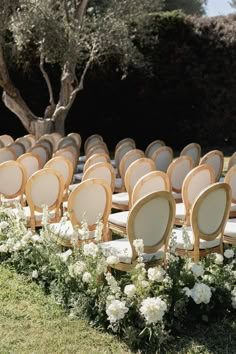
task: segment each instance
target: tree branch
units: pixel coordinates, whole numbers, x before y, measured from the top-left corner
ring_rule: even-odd
[[[78,87],[74,90],[73,90],[71,94],[67,105],[57,107],[53,114],[52,119],[55,120],[57,116],[63,112],[64,112],[70,109],[73,103],[78,91],[79,91],[79,87]]]
[[[76,11],[75,15],[78,20],[79,27],[83,26],[82,25],[84,15],[88,5],[89,0],[81,0],[77,8],[76,7]]]
[[[45,117],[51,117],[53,114],[55,110],[56,105],[55,104],[53,94],[52,86],[48,75],[44,67],[44,59],[42,54],[40,57],[40,69],[44,78],[48,89],[49,95],[49,99],[50,105],[48,106],[47,107],[45,111]]]

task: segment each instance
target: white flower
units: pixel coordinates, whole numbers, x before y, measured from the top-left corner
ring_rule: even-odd
[[[96,256],[99,250],[98,246],[93,242],[89,242],[91,243],[84,244],[83,249],[84,254],[87,256],[97,257]]]
[[[191,296],[197,305],[198,304],[203,303],[208,304],[210,301],[211,295],[212,295],[210,287],[203,283],[196,283],[192,289],[191,290]]]
[[[8,227],[9,225],[9,223],[5,221],[1,221],[3,222],[0,222],[0,231],[2,231]]]
[[[135,239],[133,242],[134,247],[138,255],[142,254],[144,251],[144,244],[142,239]]]
[[[129,297],[133,297],[135,295],[136,289],[135,285],[131,284],[127,284],[129,285],[126,285],[124,289],[124,293]]]
[[[73,277],[77,275],[82,274],[86,269],[86,265],[83,261],[79,261],[74,264],[70,264],[68,267],[69,270],[69,274]]]
[[[72,251],[73,250],[69,249],[68,250],[57,255],[60,257],[60,258],[62,262],[66,263],[67,260],[72,253]]]
[[[226,249],[224,253],[224,256],[229,259],[229,258],[233,258],[234,257],[234,253],[233,249]]]
[[[141,285],[143,288],[147,288],[149,286],[149,282],[145,280],[143,280],[141,281]]]
[[[35,242],[41,242],[42,240],[42,238],[38,235],[36,234],[32,236],[32,240]]]
[[[8,249],[7,245],[3,244],[1,245],[0,246],[0,253],[4,253],[8,252]]]
[[[153,267],[148,269],[148,276],[149,280],[153,281],[162,282],[165,274],[166,273],[164,269],[160,266],[156,266],[158,267]]]
[[[195,263],[194,262],[191,266],[191,269],[192,273],[198,277],[201,276],[203,276],[204,272],[204,267],[203,269],[202,265]]]
[[[219,265],[223,263],[223,256],[221,254],[217,253],[215,253],[215,262],[218,266]]]
[[[116,299],[112,301],[108,307],[107,306],[106,312],[108,316],[108,320],[112,323],[113,323],[120,320],[124,318],[126,313],[128,312],[128,308],[124,305],[127,305],[125,304],[126,303]]]
[[[189,297],[190,297],[192,293],[190,289],[188,287],[184,287],[183,290],[186,296]]]
[[[38,271],[37,270],[33,270],[32,275],[31,275],[33,279],[37,279],[38,277]]]
[[[144,317],[148,325],[149,324],[156,323],[159,321],[161,321],[167,308],[167,306],[165,302],[159,297],[153,297],[155,298],[148,297],[142,301],[140,309],[140,312]]]
[[[85,272],[82,277],[82,281],[86,283],[89,283],[91,281],[92,277],[91,273],[87,272]]]
[[[120,260],[119,261],[119,257],[112,255],[110,256],[108,256],[106,260],[107,264],[109,265],[113,265],[118,264]]]

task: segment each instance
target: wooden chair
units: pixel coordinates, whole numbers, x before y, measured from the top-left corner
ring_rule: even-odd
[[[115,151],[114,156],[114,165],[117,169],[117,173],[118,171],[117,177],[120,177],[119,172],[119,166],[122,159],[125,154],[129,151],[135,149],[135,148],[132,142],[128,141],[127,141],[125,142],[124,142],[120,145],[118,147]],[[117,191],[118,193],[118,190]]]
[[[111,189],[111,193],[115,192],[114,191],[115,181],[115,172],[113,167],[110,162],[98,162],[87,168],[83,175],[82,180],[83,181],[88,180],[86,179],[97,178],[103,180],[109,185]]]
[[[142,253],[143,261],[148,267],[148,262],[153,261],[157,264],[165,265],[166,261],[166,253],[173,224],[175,212],[175,202],[171,193],[166,191],[161,191],[157,192],[153,192],[138,200],[132,207],[129,212],[127,223],[127,238],[113,240],[99,244],[99,246],[106,256],[113,255],[119,257],[119,263],[112,266],[113,268],[124,271],[130,271],[137,263],[137,253],[134,246],[134,240],[141,239],[143,240],[144,248],[144,252]]]
[[[103,141],[103,137],[99,134],[93,134],[91,135],[90,135],[85,139],[83,148],[84,148],[85,155],[87,155],[87,153],[88,149],[94,145],[96,145],[98,143]]]
[[[22,136],[24,137],[20,137],[15,140],[15,143],[21,143],[24,147],[24,152],[27,152],[29,148],[33,145],[35,144],[32,144],[32,140],[28,137],[26,136]]]
[[[136,201],[148,194],[153,192],[162,191],[166,191],[170,192],[171,188],[169,178],[167,174],[161,171],[152,171],[147,173],[138,179],[133,188],[131,196],[131,202],[129,206],[129,210],[136,202]],[[127,233],[126,229],[127,225],[127,220],[129,211],[123,211],[117,212],[110,214],[108,220],[110,229],[116,233],[126,235]]]
[[[221,182],[216,182],[204,189],[195,200],[190,217],[190,226],[184,229],[181,227],[173,227],[173,233],[176,239],[176,245],[175,252],[181,256],[188,256],[192,258],[194,262],[198,262],[200,258],[210,253],[223,253],[223,237],[225,225],[229,215],[231,200],[231,189],[228,183]],[[185,242],[187,232],[190,242]]]
[[[32,147],[28,149],[28,152],[31,152],[38,155],[39,156],[41,160],[42,166],[42,168],[45,164],[51,157],[49,149],[45,146],[37,143],[36,144],[32,146]]]
[[[226,174],[224,180],[224,182],[229,184],[232,190],[232,202],[230,208],[229,218],[235,218],[236,216],[236,165],[235,165],[231,167]]]
[[[41,137],[40,137],[36,143],[37,144],[39,144],[45,146],[49,151],[49,156],[51,157],[54,151],[54,147],[53,140],[52,136],[51,138],[43,136]]]
[[[224,155],[222,151],[218,150],[211,150],[203,156],[200,160],[199,164],[206,164],[210,165],[214,168],[216,181],[217,182],[219,181],[222,174],[224,162]]]
[[[13,137],[11,135],[7,134],[2,134],[4,135],[0,135],[0,141],[3,143],[4,147],[5,147],[13,143],[14,141]]]
[[[78,150],[78,147],[75,140],[72,136],[65,136],[61,138],[58,142],[57,146],[57,150],[67,147],[67,145],[75,144]]]
[[[86,160],[94,154],[99,153],[105,153],[109,155],[109,151],[107,145],[104,141],[101,141],[94,144],[92,146],[88,146],[88,147],[86,151]]]
[[[194,165],[193,159],[189,156],[180,156],[171,162],[167,170],[167,173],[169,177],[171,185],[172,192],[175,199],[176,203],[181,203],[182,201],[182,188],[183,182],[187,174],[193,169]]]
[[[150,158],[151,158],[154,152],[159,148],[166,145],[164,141],[158,139],[153,141],[148,144],[145,150],[145,156],[149,157]]]
[[[193,142],[191,143],[190,143],[183,148],[180,153],[180,156],[189,156],[193,159],[194,165],[195,168],[198,164],[199,165],[202,150],[200,144]]]
[[[35,135],[33,134],[27,134],[23,136],[25,137],[30,141],[31,145],[31,146],[35,145],[35,144],[37,140]]]
[[[87,242],[96,241],[96,225],[99,218],[102,223],[102,231],[101,240],[104,241],[109,240],[108,217],[111,211],[111,190],[109,185],[103,180],[92,178],[93,179],[88,179],[80,183],[71,193],[68,199],[68,206],[69,220],[62,224],[61,222],[52,224],[50,227],[51,232],[57,237],[60,244],[71,248],[74,237],[80,246],[83,241]],[[83,234],[82,227],[84,221],[86,221],[88,228],[88,234],[85,238]]]
[[[63,156],[70,160],[73,166],[73,174],[75,170],[77,165],[78,157],[76,153],[68,146],[64,148],[62,148],[58,150],[53,153],[52,157]]]
[[[156,170],[161,170],[159,171],[167,172],[167,170],[170,164],[173,160],[174,154],[173,149],[170,147],[165,145],[165,146],[160,147],[154,151],[154,152],[151,157],[151,159],[155,162],[156,168]]]
[[[9,147],[15,151],[17,159],[20,155],[21,155],[25,153],[26,151],[25,147],[22,143],[18,141],[19,142],[15,142],[7,146]]]
[[[16,152],[10,147],[6,146],[2,148],[0,148],[0,163],[11,160],[16,160],[17,157]]]
[[[24,167],[17,161],[13,160],[9,160],[11,161],[6,161],[0,164],[0,194],[4,197],[4,201],[7,205],[11,207],[15,207],[15,202],[19,202],[22,206],[25,205],[24,193],[26,182],[26,175]]]
[[[130,137],[126,137],[121,139],[116,143],[114,150],[115,153],[116,151],[122,144],[127,142],[131,144],[135,149],[136,147],[136,143],[134,139]]]
[[[190,226],[190,219],[191,209],[194,202],[197,197],[203,189],[211,185],[215,182],[215,175],[213,167],[209,165],[203,164],[205,165],[199,165],[189,171],[189,172],[184,179],[182,187],[182,196],[183,202],[176,204],[176,214],[174,224],[177,225],[181,225]]]
[[[30,177],[26,183],[25,189],[25,193],[28,206],[23,207],[23,211],[27,222],[27,227],[29,227],[34,231],[36,227],[42,227],[42,220],[43,216],[44,206],[47,206],[48,210],[49,219],[49,223],[54,223],[59,221],[61,217],[61,206],[63,197],[64,185],[64,181],[61,173],[54,169],[50,168],[44,168],[37,171]]]
[[[228,161],[227,172],[229,171],[232,166],[236,165],[236,152],[234,152],[230,157]]]
[[[40,156],[31,152],[27,152],[19,156],[16,161],[17,161],[25,168],[26,176],[26,180],[28,180],[31,175],[42,168],[42,162]]]
[[[76,132],[72,132],[67,134],[68,137],[72,137],[74,140],[78,148],[78,150],[80,150],[82,145],[82,138],[80,134]]]

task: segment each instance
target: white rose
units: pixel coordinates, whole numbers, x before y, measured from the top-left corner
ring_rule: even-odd
[[[31,275],[33,279],[37,279],[38,277],[38,271],[37,270],[33,270],[32,275]]]
[[[136,287],[132,284],[128,284],[130,285],[126,285],[124,289],[124,293],[129,297],[133,297],[134,296],[136,291]]]
[[[167,306],[165,302],[159,297],[153,297],[155,298],[148,297],[142,301],[140,309],[140,313],[143,315],[148,325],[149,324],[156,323],[159,321],[161,321],[167,308]]]
[[[108,316],[108,320],[112,323],[114,323],[119,320],[124,318],[126,313],[128,312],[128,308],[125,305],[125,304],[126,303],[116,299],[112,301],[108,307],[107,306],[106,312]]]
[[[224,256],[229,259],[229,258],[233,258],[234,257],[234,253],[233,249],[226,249],[224,253]]]
[[[118,264],[120,260],[119,261],[119,257],[112,255],[110,256],[108,256],[106,260],[107,264],[110,265],[114,265]]]
[[[191,290],[191,296],[197,305],[198,304],[203,303],[208,304],[210,301],[211,295],[212,295],[210,287],[203,283],[196,283],[192,289]]]
[[[215,253],[215,262],[218,266],[219,265],[223,263],[223,256],[221,254],[217,253]]]
[[[153,281],[162,282],[165,274],[166,273],[164,269],[160,266],[156,266],[158,267],[153,267],[148,269],[148,276],[149,280]]]
[[[201,276],[203,276],[204,272],[204,270],[202,266],[202,265],[194,263],[193,263],[191,267],[191,269],[192,273],[198,277]]]
[[[86,283],[89,283],[91,281],[92,277],[92,276],[89,272],[85,272],[82,277],[82,281]]]

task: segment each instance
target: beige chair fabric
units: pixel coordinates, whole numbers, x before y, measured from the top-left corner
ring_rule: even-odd
[[[211,150],[203,156],[202,157],[200,160],[199,164],[206,164],[210,165],[214,168],[216,181],[217,182],[219,181],[222,174],[224,162],[224,155],[222,151],[218,150]]]
[[[167,170],[170,164],[173,160],[174,154],[173,149],[170,147],[165,145],[165,146],[160,147],[154,151],[154,152],[151,157],[153,161],[154,161],[156,166],[156,170],[167,172]]]
[[[233,165],[226,174],[224,180],[224,182],[229,184],[231,188],[232,192],[232,201],[230,209],[229,218],[235,218],[236,216],[236,165]]]
[[[31,175],[42,168],[42,163],[41,159],[38,154],[35,154],[31,152],[27,152],[18,157],[16,161],[17,161],[22,164],[22,165],[25,169],[26,175],[26,180],[28,180]]]
[[[164,141],[158,139],[153,141],[148,144],[145,150],[145,156],[151,158],[154,152],[159,148],[166,145]]]
[[[41,160],[42,166],[42,168],[45,164],[51,157],[49,149],[45,146],[37,143],[36,144],[32,146],[32,147],[28,149],[28,152],[31,152],[38,155],[39,156]]]
[[[7,147],[0,148],[0,163],[11,160],[16,160],[17,156],[16,152],[10,147],[6,146]]]
[[[190,143],[183,148],[180,153],[180,156],[189,156],[193,159],[194,165],[195,168],[198,164],[199,165],[200,160],[202,151],[201,146],[200,144],[193,142],[191,143]]]

